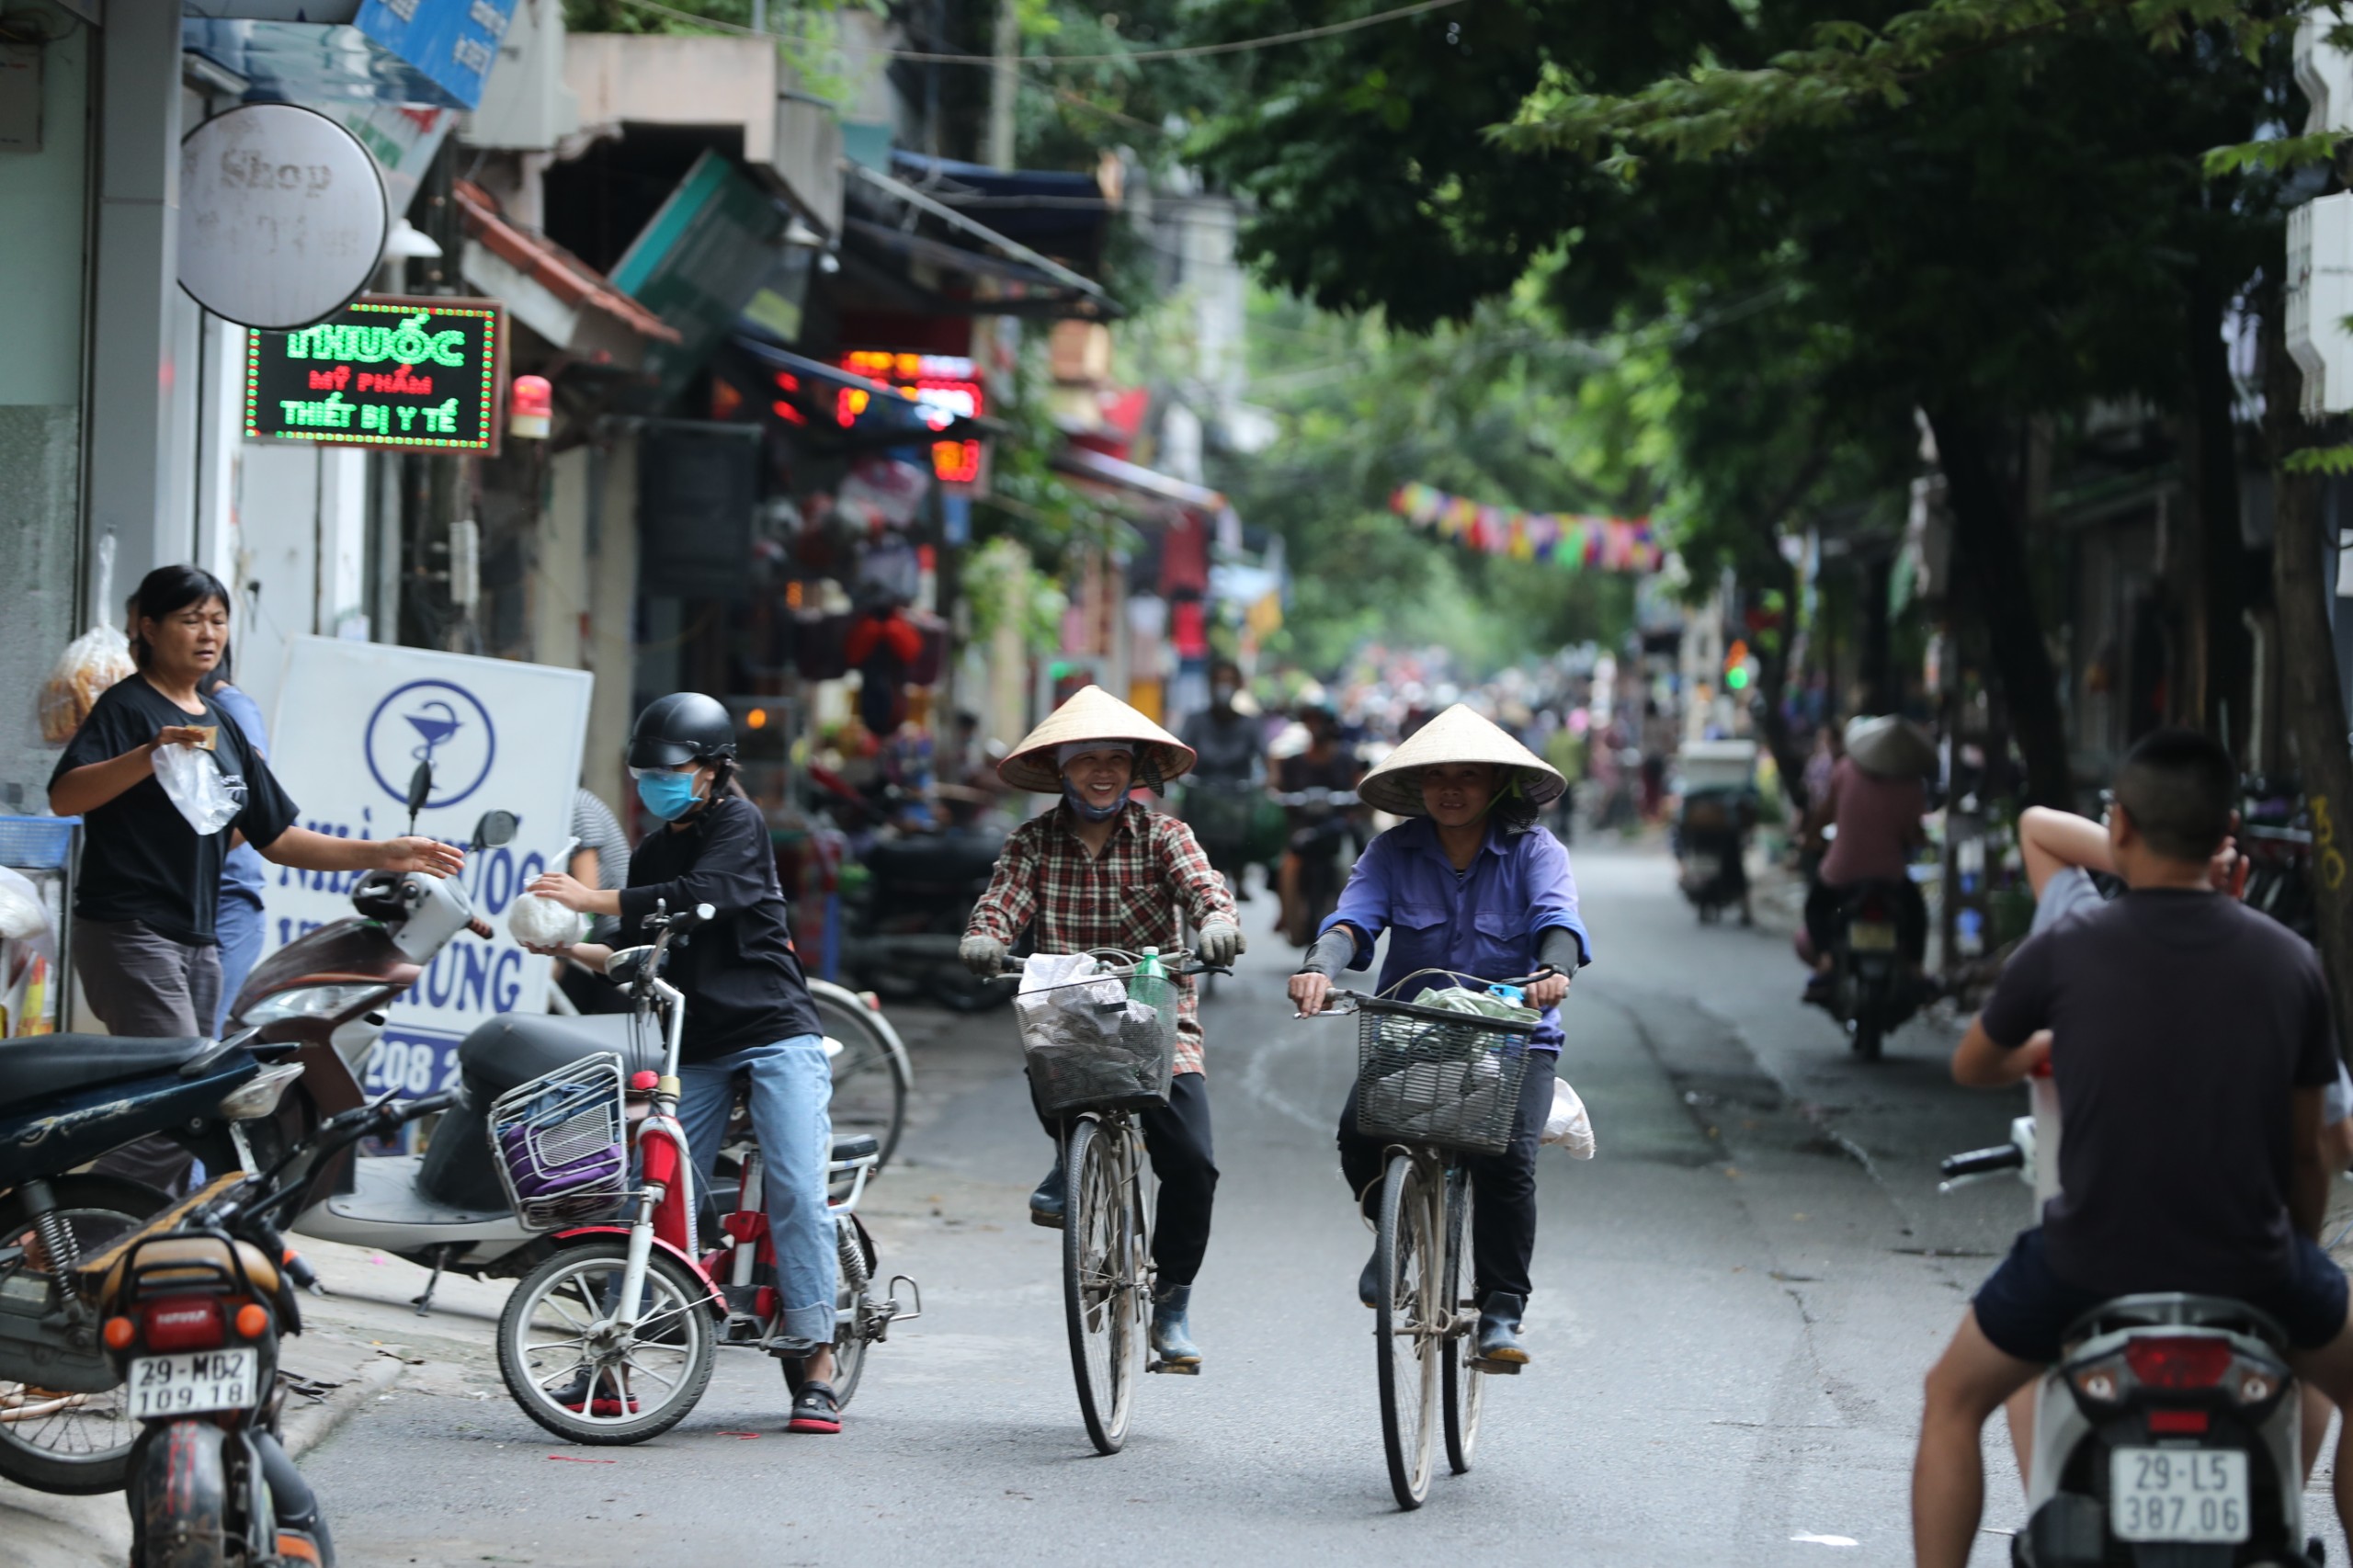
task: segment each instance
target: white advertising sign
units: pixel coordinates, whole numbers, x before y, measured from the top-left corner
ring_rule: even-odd
[[[201,123],[182,140],[177,264],[179,283],[199,304],[232,322],[253,328],[282,330],[310,325],[335,311],[363,289],[379,264],[390,227],[384,185],[377,164],[352,132],[320,113],[290,104],[244,105]]]
[[[551,966],[522,949],[506,930],[506,908],[567,841],[592,687],[587,672],[320,637],[293,639],[270,731],[272,769],[297,805],[301,824],[326,835],[382,840],[406,832],[405,792],[415,765],[429,759],[436,779],[415,831],[453,844],[466,844],[483,812],[506,809],[520,819],[515,842],[469,857],[463,878],[475,911],[494,927],[492,940],[459,934],[395,1006],[364,1077],[369,1092],[426,1093],[457,1082],[457,1045],[472,1028],[499,1012],[544,1010]],[[317,873],[274,867],[265,894],[266,953],[352,911],[347,898],[360,873]]]

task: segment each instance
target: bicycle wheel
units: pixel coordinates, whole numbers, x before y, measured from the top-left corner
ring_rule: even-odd
[[[131,1443],[141,1427],[130,1419],[120,1385],[101,1392],[75,1392],[0,1380],[0,1477],[41,1491],[72,1496],[117,1491],[124,1487]],[[107,1175],[88,1173],[51,1177],[50,1184],[60,1216],[83,1258],[95,1256],[168,1206],[166,1196],[140,1183]],[[37,1247],[0,1266],[0,1287],[58,1304],[53,1267],[45,1267]],[[16,1250],[38,1240],[21,1189],[0,1197],[0,1246]]]
[[[1082,1415],[1094,1446],[1106,1456],[1119,1451],[1125,1440],[1145,1338],[1143,1317],[1145,1290],[1131,1164],[1119,1133],[1092,1119],[1083,1119],[1071,1131],[1065,1160],[1068,1199],[1063,1233],[1063,1290],[1073,1366]]]
[[[890,1163],[903,1131],[912,1078],[911,1065],[904,1046],[851,992],[819,982],[811,984],[824,1037],[843,1047],[830,1061],[832,1083],[831,1124],[836,1137],[870,1133],[879,1141],[877,1173]]]
[[[1380,1273],[1388,1283],[1377,1310],[1378,1373],[1385,1450],[1393,1492],[1402,1508],[1415,1509],[1425,1501],[1433,1465],[1443,1340],[1432,1319],[1440,1298],[1439,1254],[1425,1174],[1410,1155],[1392,1155],[1383,1181],[1376,1251]]]
[[[599,1446],[638,1443],[667,1430],[691,1411],[708,1387],[714,1356],[713,1321],[703,1285],[683,1264],[657,1250],[647,1259],[643,1309],[634,1332],[625,1336],[608,1325],[623,1280],[628,1244],[616,1240],[586,1243],[557,1252],[516,1285],[500,1317],[497,1345],[499,1367],[510,1393],[529,1417],[551,1433],[574,1442]]]
[[[1441,1275],[1443,1299],[1452,1318],[1443,1360],[1444,1429],[1449,1464],[1454,1474],[1468,1472],[1477,1438],[1487,1378],[1471,1365],[1476,1350],[1475,1330],[1477,1303],[1473,1298],[1473,1274],[1470,1255],[1472,1195],[1467,1170],[1458,1168],[1449,1171],[1446,1183],[1446,1245]]]

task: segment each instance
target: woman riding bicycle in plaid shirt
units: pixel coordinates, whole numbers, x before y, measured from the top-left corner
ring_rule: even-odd
[[[975,974],[994,976],[1026,927],[1033,930],[1036,950],[1059,954],[1109,948],[1138,953],[1149,946],[1174,959],[1182,952],[1184,923],[1190,920],[1204,962],[1228,964],[1244,948],[1234,903],[1188,827],[1129,798],[1136,782],[1157,790],[1192,767],[1196,754],[1139,711],[1090,685],[1056,710],[999,766],[1000,776],[1013,788],[1062,794],[1061,803],[1014,831],[971,918],[960,954]],[[1156,1271],[1151,1346],[1164,1363],[1197,1367],[1201,1358],[1187,1324],[1190,1290],[1207,1247],[1216,1181],[1197,1000],[1190,980],[1180,978],[1179,1022],[1169,1104],[1144,1109],[1139,1119],[1160,1191],[1153,1245]],[[1046,1124],[1058,1147],[1053,1167],[1029,1200],[1032,1222],[1055,1229],[1063,1223],[1065,1198],[1059,1126]]]

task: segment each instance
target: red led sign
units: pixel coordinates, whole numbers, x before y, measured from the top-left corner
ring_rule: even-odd
[[[985,412],[985,392],[972,360],[963,357],[857,349],[839,356],[838,367],[856,375],[891,387],[905,399],[919,405],[925,422],[935,430],[945,429],[958,418],[980,418]],[[931,453],[936,479],[945,483],[970,484],[979,480],[982,445],[977,439],[934,442]],[[841,427],[849,428],[870,405],[871,394],[860,389],[841,389],[835,399],[835,417]]]

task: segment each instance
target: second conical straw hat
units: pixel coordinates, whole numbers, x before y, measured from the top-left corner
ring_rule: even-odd
[[[1042,721],[998,766],[999,776],[1011,787],[1039,793],[1058,793],[1063,786],[1055,754],[1060,745],[1083,741],[1128,741],[1137,744],[1136,778],[1155,790],[1189,770],[1197,757],[1193,750],[1137,710],[1091,684],[1072,696]]]
[[[1539,808],[1561,797],[1567,786],[1563,776],[1498,726],[1466,705],[1458,703],[1433,718],[1367,774],[1357,788],[1360,799],[1382,811],[1400,815],[1426,815],[1417,778],[1421,768],[1440,764],[1485,763],[1514,770],[1526,798]]]

